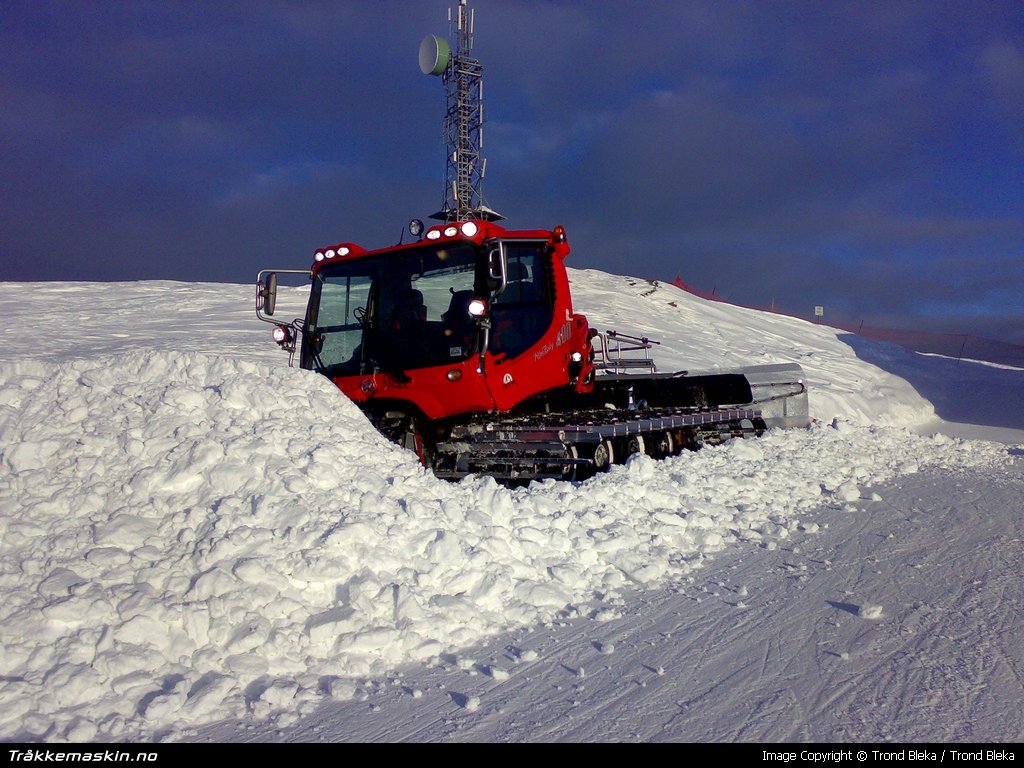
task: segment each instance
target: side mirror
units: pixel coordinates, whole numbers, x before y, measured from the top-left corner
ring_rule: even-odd
[[[507,281],[507,260],[504,245],[501,241],[495,241],[490,244],[487,256],[487,287],[493,298],[500,295],[506,287]]]
[[[277,283],[277,272],[268,272],[265,277],[258,283],[257,302],[257,311],[262,310],[262,312],[268,316],[273,316],[276,305]]]

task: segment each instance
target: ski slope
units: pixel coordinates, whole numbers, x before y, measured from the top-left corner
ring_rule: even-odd
[[[667,285],[591,271],[571,271],[575,304],[594,325],[657,338],[660,370],[725,368],[754,363],[799,362],[807,373],[813,426],[654,462],[642,456],[582,484],[546,482],[509,490],[484,477],[442,483],[371,429],[358,410],[321,376],[290,368],[252,313],[253,287],[188,283],[2,284],[0,307],[6,345],[0,356],[0,616],[0,738],[49,741],[214,740],[749,740],[914,739],[1020,740],[1024,734],[1020,601],[1024,371],[919,355],[790,318],[705,301]],[[284,292],[278,315],[301,314],[304,292]],[[984,393],[984,404],[963,401],[965,387]]]

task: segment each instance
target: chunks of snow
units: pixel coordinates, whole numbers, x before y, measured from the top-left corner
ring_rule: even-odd
[[[860,618],[871,620],[876,620],[884,618],[883,607],[879,605],[865,604],[858,607],[857,614]]]
[[[14,663],[6,673],[28,683],[0,693],[0,734],[16,734],[26,709],[12,705],[14,695],[53,723],[52,735],[89,730],[83,710],[101,738],[120,738],[193,725],[222,708],[262,716],[296,708],[303,694],[349,697],[345,684],[299,683],[300,677],[350,679],[465,645],[502,628],[552,619],[565,608],[622,585],[651,585],[682,575],[730,542],[751,539],[769,548],[801,526],[801,516],[821,503],[823,485],[839,503],[859,500],[861,482],[881,483],[913,463],[961,464],[995,459],[985,448],[855,427],[770,433],[758,441],[735,441],[657,462],[641,456],[581,485],[547,482],[509,490],[484,477],[453,484],[438,480],[373,430],[359,411],[324,378],[297,369],[263,369],[243,361],[188,354],[137,353],[58,364],[32,389],[7,366],[0,383],[15,381],[21,409],[5,412],[2,451],[10,472],[0,482],[5,558],[19,567],[1,577],[8,601],[0,614],[0,633]],[[591,615],[600,622],[620,617],[619,609],[606,604]],[[66,684],[52,685],[54,664],[66,669]],[[73,640],[86,632],[105,639],[90,646]],[[490,666],[488,674],[499,681],[508,673]]]
[[[495,681],[501,682],[509,679],[510,675],[507,670],[491,665],[489,665],[484,668],[484,672]]]
[[[840,485],[835,491],[835,494],[838,499],[849,502],[861,499],[861,492],[856,482],[849,480]]]
[[[458,706],[469,712],[474,712],[479,709],[481,701],[479,697],[474,695],[452,694],[452,698]]]
[[[897,385],[883,406],[836,387],[814,389],[833,357],[836,369],[864,368],[864,380],[895,382],[822,335],[810,378],[813,408],[842,412],[842,422],[716,446],[657,462],[641,455],[582,484],[547,482],[511,489],[475,476],[454,484],[436,480],[411,454],[386,441],[329,381],[313,373],[260,362],[259,341],[241,341],[227,354],[188,351],[197,339],[168,328],[147,337],[154,349],[119,342],[85,351],[48,345],[47,358],[0,362],[0,642],[5,679],[0,682],[0,738],[131,740],[171,734],[218,717],[295,715],[320,700],[357,698],[357,678],[385,673],[406,662],[443,657],[503,629],[551,621],[623,586],[646,588],[688,575],[715,552],[734,544],[774,549],[801,526],[813,532],[812,511],[821,504],[859,503],[865,488],[926,466],[979,466],[1007,461],[1006,451],[991,444],[922,438],[902,428],[930,407]],[[608,599],[590,614],[597,622],[618,619],[622,612]],[[693,349],[673,338],[670,326],[665,349]],[[539,658],[533,649],[515,654],[522,663]],[[461,707],[473,712],[480,699],[466,696]],[[509,673],[487,667],[496,682]]]

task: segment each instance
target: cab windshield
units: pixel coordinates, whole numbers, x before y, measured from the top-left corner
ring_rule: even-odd
[[[481,333],[468,308],[473,297],[488,297],[486,252],[469,241],[427,245],[405,251],[332,264],[321,269],[315,278],[308,311],[301,365],[329,376],[341,376],[400,371],[458,363],[478,352]],[[505,241],[507,281],[504,290],[491,301],[489,351],[497,357],[515,358],[537,342],[550,326],[552,300],[546,244],[542,241]]]
[[[332,376],[421,368],[461,361],[473,353],[476,342],[476,327],[467,307],[475,294],[479,248],[468,242],[456,242],[330,265],[321,270],[314,281],[301,366]]]

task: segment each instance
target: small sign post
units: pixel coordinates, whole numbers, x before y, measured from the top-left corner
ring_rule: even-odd
[[[816,319],[816,323],[820,323],[820,319],[824,316],[824,306],[814,306],[814,312]]]

